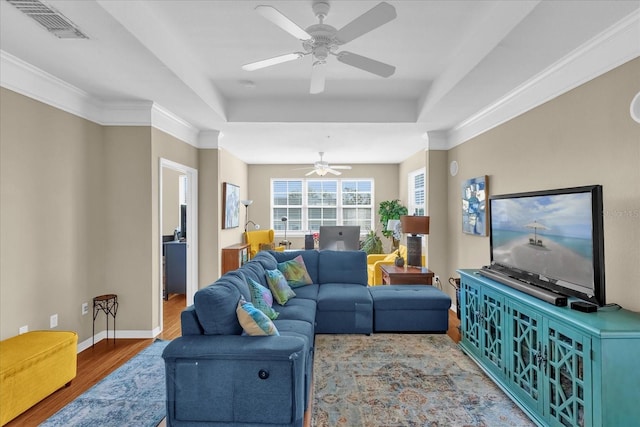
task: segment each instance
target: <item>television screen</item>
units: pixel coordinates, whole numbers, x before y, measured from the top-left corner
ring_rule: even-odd
[[[319,249],[338,250],[338,251],[351,250],[360,250],[360,245],[359,241],[360,235],[360,226],[320,226],[319,233]]]
[[[604,305],[604,271],[602,222],[602,199],[600,186],[584,187],[496,196],[490,197],[490,227],[492,264],[504,267],[528,279],[533,275],[535,284],[566,295],[571,295]]]

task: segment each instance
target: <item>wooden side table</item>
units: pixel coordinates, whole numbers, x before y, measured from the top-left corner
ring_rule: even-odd
[[[413,267],[400,267],[384,264],[380,266],[382,273],[382,277],[383,285],[398,284],[408,284],[431,285],[435,274],[427,268]]]

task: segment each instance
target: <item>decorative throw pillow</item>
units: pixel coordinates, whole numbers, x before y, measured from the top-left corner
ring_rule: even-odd
[[[284,276],[280,270],[276,269],[274,270],[265,270],[268,285],[277,303],[281,305],[285,305],[288,300],[296,296],[295,292],[291,288],[288,284]]]
[[[251,303],[241,299],[238,303],[236,311],[239,321],[245,333],[252,336],[256,336],[279,335],[279,332],[271,320],[261,311],[255,307]]]
[[[275,244],[273,243],[260,243],[259,246],[259,250],[262,251],[267,250],[271,250],[275,249]]]
[[[298,255],[298,256],[288,261],[278,263],[277,267],[283,274],[289,285],[294,288],[313,283],[311,278],[306,268],[302,255]]]
[[[266,315],[273,321],[277,318],[279,313],[272,308],[273,302],[273,297],[271,291],[267,288],[258,283],[251,278],[247,278],[247,282],[251,296],[252,304]]]

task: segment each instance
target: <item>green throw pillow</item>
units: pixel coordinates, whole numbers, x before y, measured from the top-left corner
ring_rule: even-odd
[[[285,278],[280,270],[265,270],[267,282],[275,300],[281,305],[285,305],[288,300],[296,296],[295,292],[291,288],[288,284]]]
[[[280,263],[278,263],[277,267],[283,274],[289,285],[294,288],[313,283],[311,278],[306,268],[302,255],[299,255],[291,260]]]
[[[251,296],[251,301],[253,305],[265,314],[273,321],[277,318],[279,313],[272,308],[273,302],[273,297],[271,291],[267,288],[258,283],[251,278],[247,278],[247,282]]]
[[[251,303],[241,299],[238,303],[236,311],[239,322],[247,335],[256,336],[279,335],[279,332],[271,320],[261,311],[255,307]]]

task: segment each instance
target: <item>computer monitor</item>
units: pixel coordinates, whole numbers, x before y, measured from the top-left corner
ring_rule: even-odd
[[[324,249],[341,251],[350,250],[360,250],[360,226],[320,226],[319,235],[319,249]]]

